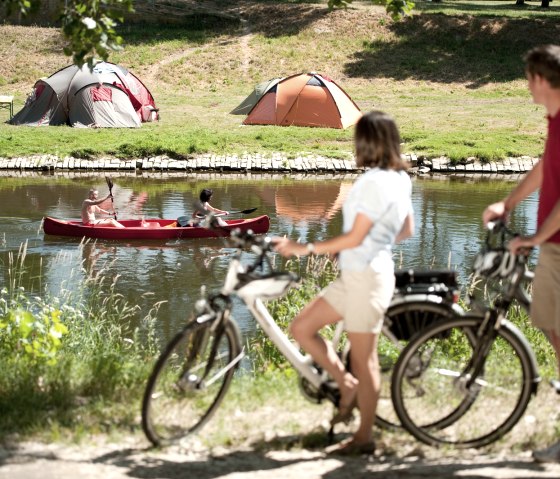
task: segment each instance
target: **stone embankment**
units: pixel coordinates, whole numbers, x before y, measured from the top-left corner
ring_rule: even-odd
[[[258,154],[252,155],[214,155],[208,154],[186,159],[175,159],[165,156],[160,156],[131,160],[115,158],[83,159],[68,157],[60,158],[53,155],[43,155],[28,157],[0,158],[0,170],[39,171],[45,172],[80,171],[86,172],[105,171],[137,172],[142,171],[181,172],[204,171],[239,172],[328,173],[344,173],[360,171],[353,159],[336,159],[317,156],[299,156],[295,158],[289,158],[282,154],[278,153],[267,156]],[[411,172],[419,175],[432,173],[481,174],[518,174],[528,172],[538,160],[530,157],[508,158],[499,162],[480,162],[473,158],[461,163],[453,164],[447,158],[422,159],[413,154],[407,154],[403,156],[412,164]]]

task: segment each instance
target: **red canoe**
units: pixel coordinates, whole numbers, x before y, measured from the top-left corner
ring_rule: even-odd
[[[270,222],[268,216],[263,215],[255,218],[226,220],[228,225],[219,230],[212,230],[197,226],[177,227],[177,221],[172,219],[119,220],[119,223],[123,224],[126,228],[118,228],[107,226],[85,226],[79,221],[70,221],[47,217],[43,218],[43,227],[45,234],[52,235],[81,237],[122,240],[143,239],[209,238],[227,236],[226,230],[232,230],[238,228],[244,231],[250,230],[259,234],[268,232]]]

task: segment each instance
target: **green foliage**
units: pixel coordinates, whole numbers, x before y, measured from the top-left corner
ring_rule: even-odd
[[[354,0],[328,0],[328,8],[332,10],[332,9],[337,8],[345,8]]]
[[[62,16],[63,32],[69,44],[64,50],[65,54],[73,57],[73,62],[78,65],[86,63],[92,68],[96,59],[107,60],[111,51],[117,51],[121,49],[122,39],[116,32],[115,28],[118,22],[123,22],[123,13],[132,11],[132,0],[89,0],[85,2],[67,2]]]
[[[408,0],[372,0],[372,3],[377,4],[385,5],[387,13],[395,20],[400,20],[404,16],[410,14],[415,5],[412,1]],[[329,9],[340,8],[346,8],[354,0],[328,0],[328,5]]]
[[[44,362],[50,365],[56,364],[57,360],[56,355],[62,345],[61,340],[62,336],[68,333],[68,328],[60,321],[60,310],[44,311],[37,314],[18,308],[9,310],[0,320],[0,340],[4,348],[10,348],[16,356],[26,355],[32,364]],[[7,294],[7,289],[2,289],[1,295]]]
[[[0,292],[0,360],[2,367],[0,378],[0,436],[12,433],[27,434],[46,427],[53,431],[67,430],[85,422],[95,429],[102,426],[105,431],[120,424],[129,426],[136,423],[137,404],[154,359],[158,352],[154,326],[158,304],[138,321],[138,308],[128,303],[117,291],[118,277],[106,278],[103,268],[95,271],[84,269],[74,272],[53,295],[42,290],[40,297],[26,291],[19,285],[25,274],[25,258],[19,257],[13,261],[10,284]],[[140,326],[129,327],[133,320]],[[79,247],[88,246],[86,242]]]
[[[400,20],[403,16],[410,15],[415,5],[412,1],[408,0],[387,0],[381,2],[386,4],[387,13],[391,16],[393,20]]]

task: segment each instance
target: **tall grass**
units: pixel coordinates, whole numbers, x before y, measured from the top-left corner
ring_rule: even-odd
[[[131,426],[137,422],[138,401],[148,374],[151,361],[157,352],[153,321],[157,312],[158,303],[142,319],[139,327],[132,329],[127,325],[138,314],[137,307],[127,302],[116,290],[118,277],[109,278],[102,269],[97,273],[83,269],[79,272],[85,279],[81,282],[75,277],[69,277],[56,293],[44,293],[39,297],[24,289],[20,280],[25,274],[25,246],[10,267],[9,277],[15,279],[0,291],[0,360],[2,367],[0,378],[0,435],[5,436],[16,433],[20,436],[41,432],[56,435],[82,431],[110,430],[118,426]],[[48,354],[34,354],[27,344],[48,345]],[[56,331],[51,320],[56,317],[60,326]],[[51,335],[59,341],[53,346],[50,340]]]

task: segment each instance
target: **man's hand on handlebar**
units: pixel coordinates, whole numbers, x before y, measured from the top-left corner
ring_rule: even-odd
[[[514,255],[518,254],[527,256],[531,252],[532,248],[537,245],[535,241],[533,236],[525,237],[520,236],[516,236],[509,241],[508,246],[509,251]]]

